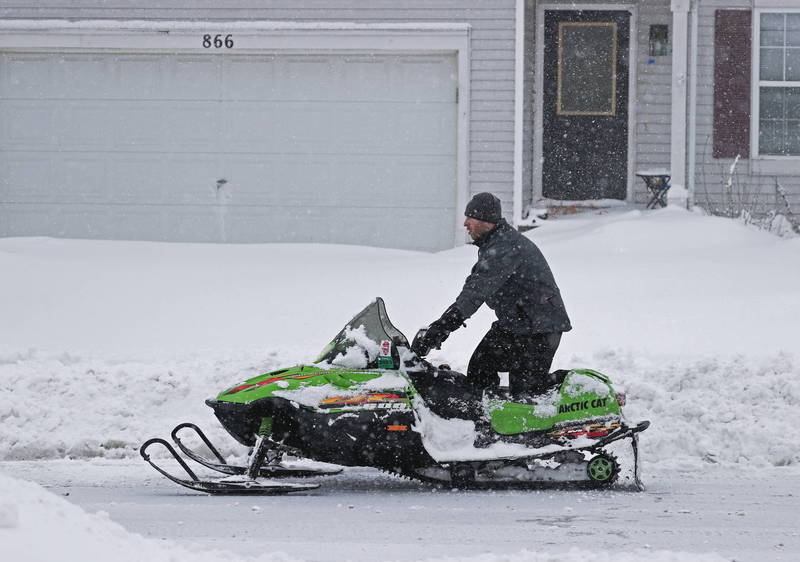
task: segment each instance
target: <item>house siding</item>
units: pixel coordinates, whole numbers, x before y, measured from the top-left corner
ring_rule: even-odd
[[[707,0],[700,4],[698,32],[697,103],[696,158],[694,203],[713,212],[734,215],[743,210],[761,214],[771,211],[784,212],[786,205],[775,186],[779,184],[786,194],[795,216],[800,215],[800,160],[794,160],[794,170],[789,169],[779,172],[759,171],[757,158],[713,158],[714,120],[714,26],[716,11],[736,9],[751,10],[751,2],[737,1]],[[754,25],[758,22],[753,17]]]
[[[669,42],[672,47],[672,16],[669,0],[649,0],[641,2],[638,6],[638,21],[636,27],[637,54],[636,69],[636,81],[635,124],[633,173],[639,170],[670,167],[671,89],[672,55],[650,57],[649,51],[649,30],[651,25],[664,24],[669,25]],[[643,181],[634,175],[632,195],[634,203],[646,203],[650,196]]]
[[[191,8],[173,6],[171,2],[155,0],[121,0],[100,5],[94,0],[30,0],[26,3],[13,0],[0,2],[0,19],[69,19],[249,21],[392,23],[466,23],[470,25],[470,82],[469,157],[467,163],[458,163],[468,170],[468,196],[484,190],[494,192],[502,200],[505,217],[511,219],[513,196],[515,28],[516,0],[405,0],[401,3],[383,0],[366,3],[354,0],[310,0],[300,3],[284,0],[267,3],[250,0],[233,0],[223,3],[212,0],[195,0]]]
[[[523,90],[523,144],[522,207],[524,216],[525,211],[531,207],[536,189],[535,183],[539,183],[540,179],[534,177],[534,127],[536,106],[535,77],[536,51],[536,12],[537,0],[526,0],[525,9],[524,35],[525,39],[524,50],[524,66],[525,86]]]

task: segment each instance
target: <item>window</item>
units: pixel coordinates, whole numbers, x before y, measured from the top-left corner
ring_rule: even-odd
[[[559,27],[558,70],[557,79],[557,115],[616,115],[616,92],[617,24],[612,22],[560,22]]]
[[[668,25],[656,24],[649,27],[649,57],[660,56],[664,56],[669,54],[669,30]]]
[[[757,47],[756,52],[757,66],[756,95],[758,111],[757,118],[757,132],[758,154],[768,156],[800,156],[800,12],[759,12],[757,20]]]

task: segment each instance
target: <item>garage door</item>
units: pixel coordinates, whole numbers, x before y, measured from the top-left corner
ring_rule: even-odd
[[[457,113],[455,55],[211,55],[72,53],[4,53],[0,59],[0,235],[212,242],[328,242],[430,250],[452,247],[455,229]]]

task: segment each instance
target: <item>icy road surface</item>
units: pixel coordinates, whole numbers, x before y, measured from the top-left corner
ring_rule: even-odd
[[[91,513],[102,511],[130,531],[149,537],[170,539],[191,548],[228,550],[243,555],[282,552],[307,561],[408,561],[441,557],[468,558],[487,553],[499,555],[528,551],[558,553],[574,547],[590,551],[628,552],[643,549],[717,554],[741,562],[800,561],[800,474],[796,468],[771,468],[759,473],[754,470],[709,469],[697,474],[670,471],[656,472],[646,466],[646,492],[566,490],[498,491],[454,491],[401,479],[370,469],[346,469],[343,475],[306,480],[321,483],[320,489],[295,495],[268,497],[213,497],[185,490],[163,479],[142,462],[99,460],[89,461],[0,462],[0,472],[37,482]]]

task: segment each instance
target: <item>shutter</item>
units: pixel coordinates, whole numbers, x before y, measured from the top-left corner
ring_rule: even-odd
[[[714,111],[713,134],[713,157],[718,158],[732,158],[739,155],[743,158],[748,158],[750,153],[751,85],[751,62],[752,12],[748,10],[717,10],[715,14],[714,59]]]

